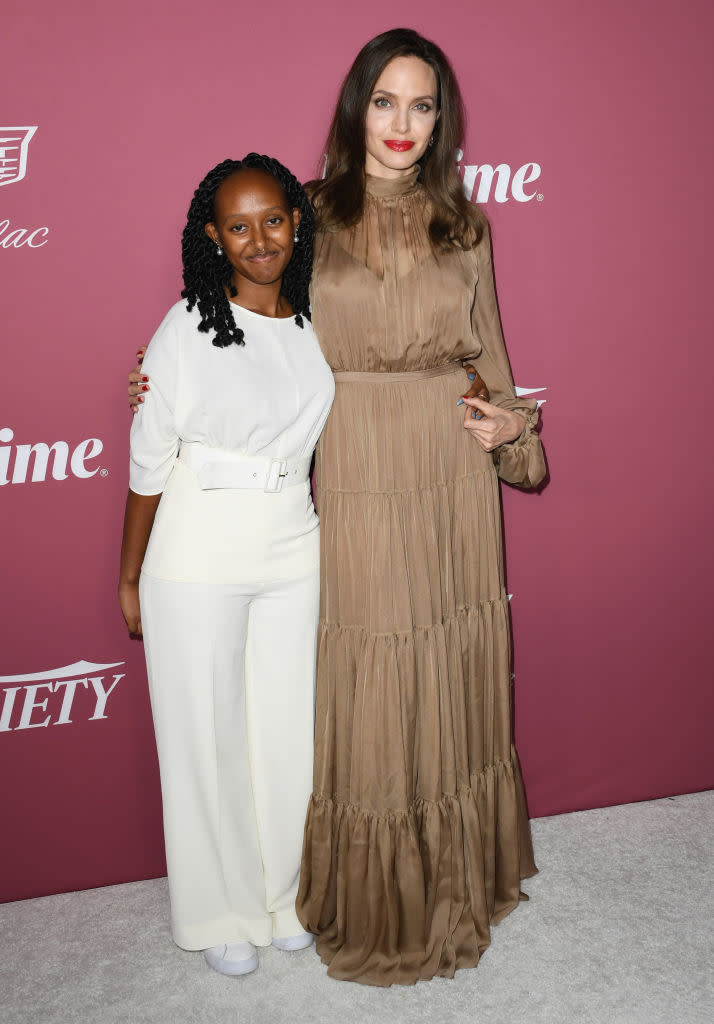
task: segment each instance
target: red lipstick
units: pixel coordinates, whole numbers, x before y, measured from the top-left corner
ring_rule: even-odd
[[[414,146],[414,142],[410,141],[390,140],[384,140],[386,145],[391,149],[397,152],[405,152],[409,150]]]

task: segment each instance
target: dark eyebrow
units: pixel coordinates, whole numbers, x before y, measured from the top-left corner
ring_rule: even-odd
[[[394,98],[397,98],[397,95],[387,90],[383,89],[375,89],[372,95],[381,94]],[[435,102],[435,98],[428,94],[423,96],[419,96],[412,99],[411,102],[416,102],[422,100],[430,100],[431,102]]]
[[[261,211],[264,215],[269,214],[275,211],[286,212],[284,207],[277,205]],[[246,214],[239,212],[234,212],[229,214],[228,214],[224,220],[226,222],[233,218],[241,218],[246,216]]]

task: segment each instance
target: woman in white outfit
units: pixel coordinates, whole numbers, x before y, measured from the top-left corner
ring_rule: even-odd
[[[309,472],[312,454],[332,402],[335,385],[309,321],[308,289],[312,257],[312,220],[309,203],[297,180],[277,161],[251,154],[241,161],[225,161],[206,176],[194,195],[183,236],[184,289],[151,341],[144,365],[152,380],[153,402],[144,404],[131,429],[130,483],[124,526],[119,593],[129,632],[144,638],[161,776],[173,936],[182,949],[203,949],[209,965],[226,974],[244,974],[258,967],[256,945],[295,949],[311,944],[295,913],[304,818],[312,783],[315,654],[319,579],[319,527],[311,497]]]

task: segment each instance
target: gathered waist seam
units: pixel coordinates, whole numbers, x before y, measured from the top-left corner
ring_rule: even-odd
[[[337,383],[382,383],[386,384],[401,383],[408,383],[447,375],[463,369],[463,364],[461,360],[457,360],[431,368],[392,372],[388,371],[379,372],[365,371],[334,371],[334,378]]]
[[[335,494],[346,495],[395,496],[409,494],[426,494],[436,490],[445,488],[475,477],[485,477],[490,480],[498,481],[493,461],[489,460],[485,465],[480,466],[465,474],[456,475],[443,480],[432,481],[421,486],[417,486],[401,488],[379,489],[372,487],[366,487],[357,489],[328,486],[317,481],[316,488],[320,495],[330,495]]]
[[[444,629],[455,622],[472,612],[478,612],[488,607],[495,611],[498,607],[509,610],[510,606],[510,597],[503,587],[499,596],[488,598],[483,598],[475,602],[455,606],[453,611],[443,616],[440,621],[427,624],[413,624],[402,629],[394,629],[387,631],[374,631],[364,624],[356,623],[346,623],[333,619],[329,619],[324,615],[320,616],[318,628],[321,633],[329,631],[348,632],[356,632],[373,639],[386,637],[397,639],[412,636],[416,633],[430,632],[440,628]]]
[[[480,767],[473,767],[468,771],[470,785],[462,784],[452,793],[442,792],[440,799],[427,798],[417,793],[406,807],[379,809],[365,806],[363,802],[356,800],[343,800],[315,788],[311,795],[311,802],[326,804],[341,812],[353,810],[360,816],[378,819],[410,818],[419,806],[430,807],[442,806],[447,802],[459,802],[470,797],[476,798],[472,780],[502,772],[513,775],[514,761],[512,756],[510,759],[496,758]]]

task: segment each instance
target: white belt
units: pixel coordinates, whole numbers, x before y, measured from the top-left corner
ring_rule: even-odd
[[[220,449],[212,448],[197,442],[181,443],[178,459],[196,473],[201,489],[236,488],[261,489],[269,493],[279,492],[283,488],[307,482],[312,456],[300,459],[283,459],[242,456]]]

